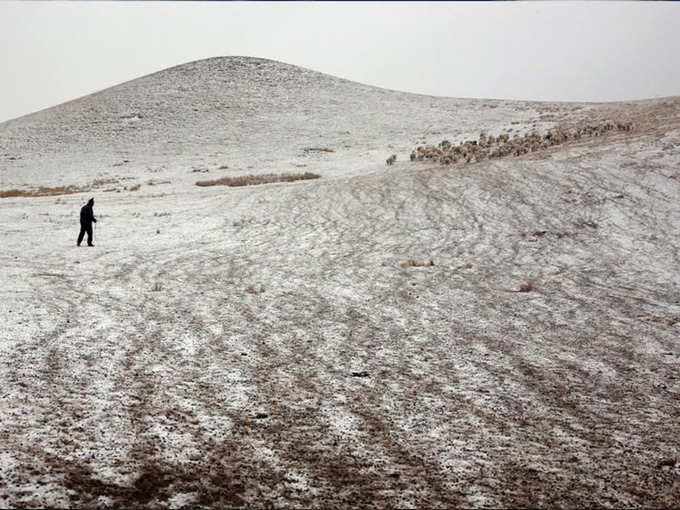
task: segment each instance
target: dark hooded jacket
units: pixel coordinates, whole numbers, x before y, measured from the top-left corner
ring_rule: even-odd
[[[97,221],[94,216],[93,209],[94,199],[90,199],[87,204],[81,208],[80,215],[80,221],[81,225],[86,226],[91,226],[92,223]]]

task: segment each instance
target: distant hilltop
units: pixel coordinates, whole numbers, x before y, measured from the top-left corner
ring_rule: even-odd
[[[195,158],[215,157],[255,168],[255,155],[258,168],[275,173],[282,166],[305,165],[298,157],[308,148],[326,148],[323,170],[340,173],[363,167],[365,162],[383,165],[390,153],[406,159],[415,146],[439,143],[446,138],[455,144],[484,132],[496,136],[503,132],[523,135],[535,127],[545,132],[564,120],[619,119],[606,113],[625,105],[631,115],[646,102],[612,103],[562,103],[435,97],[373,87],[285,63],[254,57],[215,57],[175,66],[29,115],[0,124],[0,168],[6,181],[22,187],[27,172],[35,176],[30,182],[49,185],[74,184],[63,177],[40,181],[56,171],[66,172],[87,166],[96,179],[122,164],[136,168],[163,165],[191,166]]]

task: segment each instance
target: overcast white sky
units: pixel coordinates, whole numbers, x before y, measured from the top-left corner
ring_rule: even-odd
[[[606,101],[680,95],[680,2],[349,2],[328,3],[287,2],[22,2],[0,1],[0,122],[36,111],[181,63],[214,56],[247,55],[279,60],[360,82],[398,90],[446,96],[574,101]]]

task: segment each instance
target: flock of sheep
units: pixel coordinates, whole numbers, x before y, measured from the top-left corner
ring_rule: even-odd
[[[578,140],[584,137],[600,136],[613,130],[624,131],[632,131],[635,127],[632,122],[614,122],[609,121],[598,124],[589,124],[572,128],[558,127],[551,129],[544,135],[540,135],[537,131],[533,130],[523,136],[516,134],[511,138],[509,134],[505,133],[495,136],[490,136],[482,132],[476,142],[467,140],[455,145],[445,139],[436,146],[419,146],[410,155],[411,161],[434,160],[446,165],[463,161],[467,163],[513,155],[518,156],[564,143],[570,140]],[[396,160],[396,155],[392,154],[386,161],[387,165],[392,165]]]

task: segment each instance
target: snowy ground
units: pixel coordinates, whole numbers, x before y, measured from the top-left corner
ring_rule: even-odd
[[[433,98],[371,88],[277,63],[248,59],[213,59],[166,71],[0,126],[1,190],[75,184],[93,188],[86,193],[53,197],[0,199],[0,393],[0,506],[225,506],[418,507],[545,506],[674,507],[680,506],[680,251],[680,98],[616,104],[531,103]],[[449,167],[406,161],[415,144],[476,138],[482,129],[493,134],[544,130],[560,121],[634,119],[638,128],[522,156]],[[299,171],[320,172],[321,180],[240,188],[194,186],[196,181],[225,175]],[[78,209],[95,196],[96,248],[75,248]],[[383,163],[392,152],[400,158],[392,168]],[[409,258],[435,265],[408,267]],[[515,292],[528,280],[534,291]]]

